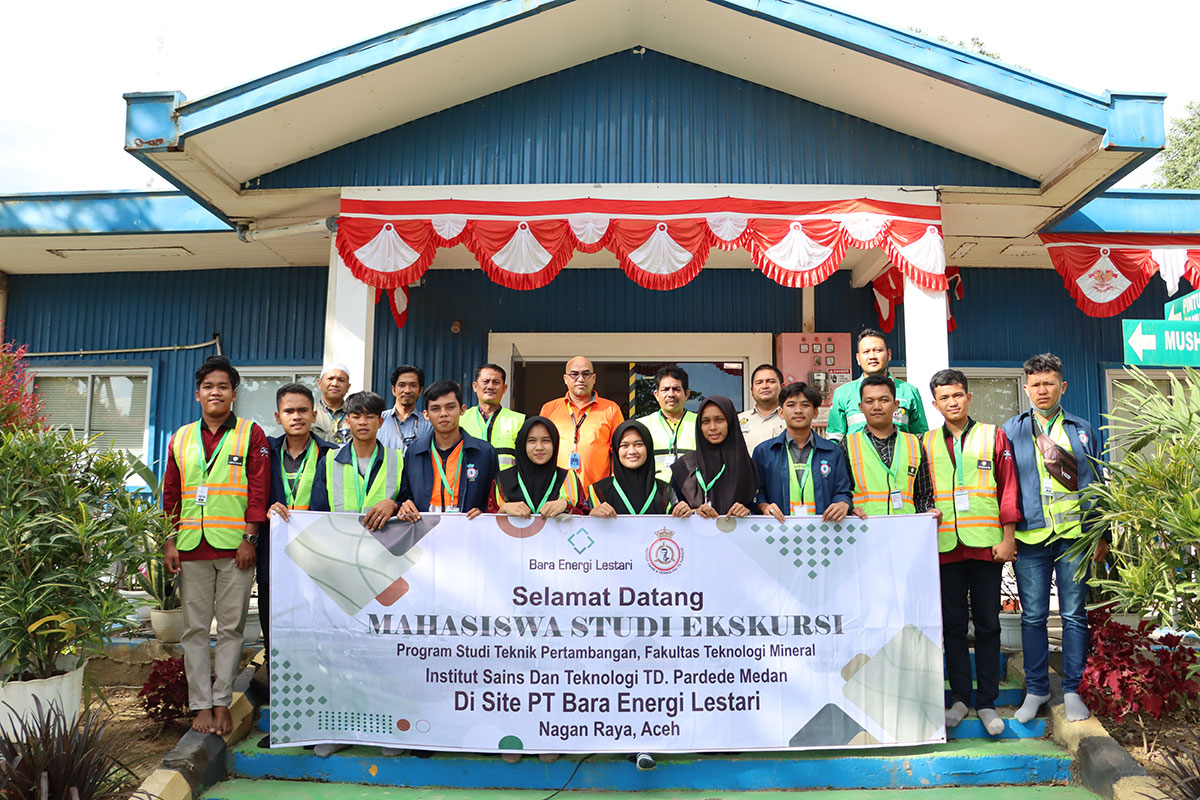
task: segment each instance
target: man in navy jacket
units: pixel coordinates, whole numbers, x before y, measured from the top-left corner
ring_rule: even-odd
[[[400,492],[401,507],[398,517],[410,521],[417,521],[421,512],[450,513],[465,512],[468,518],[474,518],[486,509],[492,486],[499,473],[498,454],[489,444],[462,431],[459,425],[464,410],[461,387],[452,381],[437,381],[424,392],[425,413],[432,426],[432,432],[422,436],[411,444],[405,456]]]
[[[780,392],[781,412],[787,427],[783,433],[758,445],[754,450],[753,459],[759,471],[760,487],[758,498],[758,511],[783,522],[785,516],[819,515],[826,521],[836,522],[845,518],[852,506],[852,486],[844,454],[839,447],[814,433],[811,427],[821,402],[821,395],[816,389],[802,382],[793,382]]]

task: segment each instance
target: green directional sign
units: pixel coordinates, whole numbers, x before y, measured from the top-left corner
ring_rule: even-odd
[[[1164,304],[1164,318],[1168,321],[1200,322],[1200,289],[1169,301]]]
[[[1123,320],[1123,331],[1125,363],[1133,365],[1180,366],[1200,366],[1200,322],[1185,322],[1169,320]]]

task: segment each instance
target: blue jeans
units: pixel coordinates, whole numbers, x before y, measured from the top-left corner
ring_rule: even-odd
[[[1022,644],[1025,665],[1027,694],[1049,695],[1047,623],[1052,572],[1056,575],[1060,610],[1063,628],[1063,692],[1068,693],[1077,691],[1086,662],[1089,645],[1086,605],[1087,583],[1075,580],[1075,571],[1083,557],[1073,559],[1066,557],[1073,541],[1059,539],[1032,545],[1018,542],[1017,561],[1014,565],[1022,611]]]

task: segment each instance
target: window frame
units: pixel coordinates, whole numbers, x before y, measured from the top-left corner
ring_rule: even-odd
[[[145,414],[143,421],[143,435],[140,451],[132,454],[149,464],[150,446],[154,391],[154,368],[149,366],[46,366],[32,365],[31,370],[34,374],[31,388],[35,387],[39,378],[70,378],[87,377],[88,389],[86,395],[84,440],[90,439],[93,434],[92,428],[93,378],[99,376],[146,377],[146,389]]]
[[[1010,378],[1016,381],[1017,385],[1018,408],[1017,413],[1019,414],[1030,409],[1031,405],[1028,396],[1023,389],[1025,376],[1023,367],[973,366],[962,366],[951,364],[950,368],[959,370],[966,376],[969,385],[971,379]],[[896,377],[906,381],[906,367],[892,367],[889,371]],[[922,397],[926,396],[929,387],[918,387],[922,393]],[[933,397],[928,397],[928,403],[932,406]]]
[[[296,382],[299,375],[310,372],[320,378],[321,364],[293,366],[286,365],[242,366],[236,366],[242,383],[249,379],[277,378],[291,376],[290,382]],[[314,389],[314,404],[320,401],[320,391]],[[231,412],[238,416],[237,399],[235,398]]]

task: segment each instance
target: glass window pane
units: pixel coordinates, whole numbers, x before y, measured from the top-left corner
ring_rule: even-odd
[[[148,402],[148,390],[149,380],[147,376],[95,375],[93,379],[91,420],[90,431],[93,436],[100,434],[94,445],[101,448],[111,447],[132,452],[143,458]]]
[[[36,376],[34,390],[43,400],[45,417],[50,426],[72,430],[79,439],[85,437],[88,381],[86,376]]]
[[[275,396],[278,389],[292,381],[292,375],[249,376],[242,372],[242,381],[237,390],[237,396],[233,411],[239,417],[249,419],[259,424],[269,437],[282,434],[282,429],[275,421],[276,402]]]
[[[972,418],[979,422],[1001,425],[1011,417],[1020,412],[1020,379],[1012,377],[967,377],[972,396],[970,414]]]
[[[676,364],[688,373],[689,394],[684,406],[687,410],[698,411],[702,398],[715,395],[724,395],[732,400],[735,408],[741,408],[743,401],[744,366],[739,362],[680,362]],[[665,363],[638,362],[634,366],[635,379],[634,394],[635,411],[632,416],[641,416],[658,410],[658,404],[653,395],[655,373]]]

